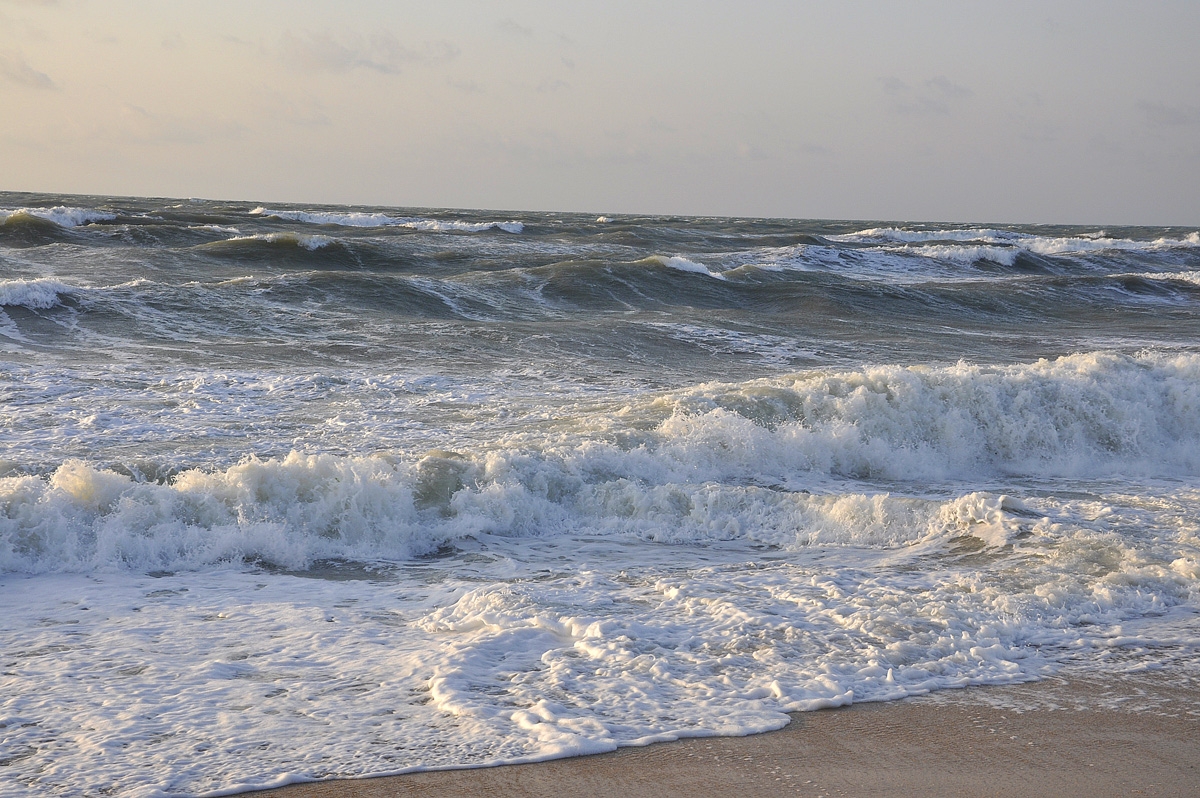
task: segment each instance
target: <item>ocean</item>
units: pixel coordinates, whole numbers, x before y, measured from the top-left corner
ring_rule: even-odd
[[[1188,679],[1200,677],[1200,235],[1195,229],[707,218],[381,208],[0,193],[0,795],[212,795],[306,780],[540,760],[691,736],[748,734],[782,727],[791,712],[1076,673],[1099,678],[1156,669]]]

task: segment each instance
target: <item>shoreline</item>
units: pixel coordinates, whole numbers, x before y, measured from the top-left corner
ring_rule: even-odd
[[[881,703],[865,703],[792,715],[792,722],[783,729],[745,737],[702,737],[619,749],[615,752],[496,767],[416,772],[404,775],[301,783],[240,794],[257,798],[381,798],[385,796],[435,796],[449,798],[484,795],[568,798],[588,796],[668,796],[757,798],[784,794],[807,796],[1039,796],[1200,795],[1200,684],[1176,674],[1160,673],[1106,678],[1057,678],[1019,685],[974,687]]]

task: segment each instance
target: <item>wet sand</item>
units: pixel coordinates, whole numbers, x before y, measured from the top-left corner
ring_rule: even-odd
[[[298,784],[249,794],[258,798],[379,798],[386,796],[468,796],[662,798],[756,798],[760,796],[1077,796],[1084,798],[1137,795],[1200,796],[1200,685],[1179,678],[1140,676],[1108,681],[1054,680],[1034,684],[949,691],[887,704],[868,704],[794,715],[791,724],[779,731],[739,738],[695,738],[599,755],[491,768],[416,773],[391,777]]]

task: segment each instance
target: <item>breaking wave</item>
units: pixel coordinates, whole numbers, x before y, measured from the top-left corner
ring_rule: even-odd
[[[224,470],[189,469],[152,483],[75,459],[46,474],[0,479],[0,569],[23,571],[198,568],[215,562],[262,560],[298,568],[320,557],[408,559],[469,535],[539,536],[572,533],[626,536],[669,543],[693,543],[741,538],[785,549],[819,543],[894,547],[970,535],[1000,546],[1021,526],[1021,504],[977,489],[950,501],[891,496],[916,480],[923,485],[1012,477],[1186,476],[1200,473],[1200,356],[1086,354],[1020,366],[881,367],[848,372],[814,372],[734,384],[705,384],[683,392],[643,398],[617,410],[587,410],[563,431],[549,435],[537,425],[475,450],[357,456],[293,453],[280,459],[249,459]]]
[[[276,218],[310,224],[358,227],[399,227],[432,232],[479,232],[495,229],[510,233],[522,233],[524,224],[516,221],[492,221],[476,222],[457,220],[442,220],[412,217],[395,217],[381,213],[345,212],[313,212],[271,209],[260,206],[250,211],[251,215]]]
[[[60,227],[67,228],[75,227],[99,221],[111,221],[117,218],[115,214],[97,209],[62,206],[57,206],[50,208],[36,208],[0,209],[0,223],[7,224],[15,224],[30,218],[35,218],[50,222]]]
[[[0,281],[0,307],[23,307],[31,309],[46,309],[59,305],[61,296],[75,292],[80,289],[49,277],[29,280],[14,280]]]
[[[1130,252],[1154,252],[1176,249],[1188,249],[1200,247],[1200,230],[1179,238],[1160,237],[1152,240],[1138,240],[1108,237],[1103,230],[1092,236],[1082,235],[1057,237],[986,228],[930,230],[913,230],[889,227],[868,229],[853,233],[827,236],[828,240],[849,243],[897,243],[906,245],[906,250],[935,256],[954,249],[946,246],[950,242],[968,243],[980,247],[1005,247],[1041,255],[1067,255],[1117,251]]]

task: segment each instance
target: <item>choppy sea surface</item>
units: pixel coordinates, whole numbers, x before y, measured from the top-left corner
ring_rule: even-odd
[[[970,225],[623,216],[318,206],[0,193],[0,795],[203,795],[304,780],[545,759],[695,735],[742,734],[781,727],[790,712],[1080,671],[1093,677],[1156,669],[1200,674],[1200,236],[1195,229]]]

